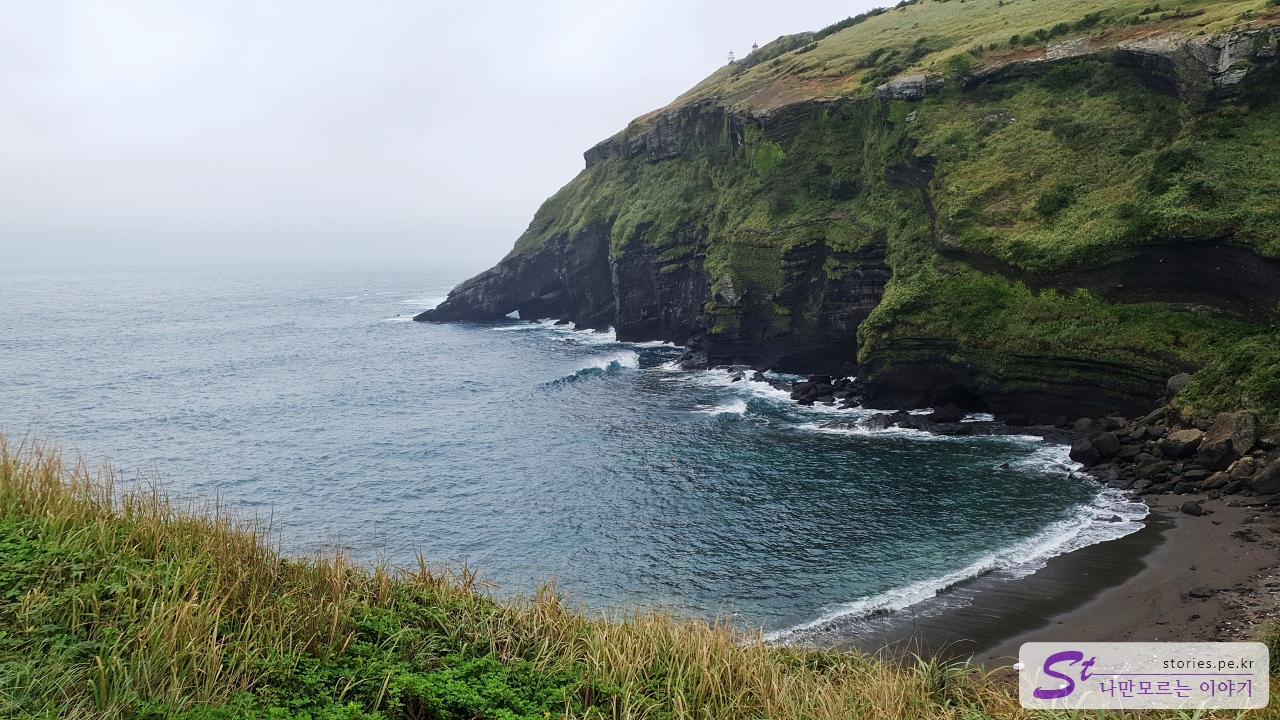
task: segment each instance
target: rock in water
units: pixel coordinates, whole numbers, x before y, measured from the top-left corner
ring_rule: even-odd
[[[958,422],[964,418],[965,413],[958,405],[951,403],[935,409],[928,417],[930,421],[938,423],[949,422]]]
[[[1079,438],[1071,445],[1070,456],[1071,459],[1087,467],[1098,463],[1101,458],[1101,454],[1089,439],[1085,438]]]
[[[695,335],[688,340],[684,351],[677,361],[678,366],[685,370],[704,369],[709,366],[709,352],[705,349],[703,336]]]

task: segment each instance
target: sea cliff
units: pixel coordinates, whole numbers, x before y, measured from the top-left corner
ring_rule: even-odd
[[[906,408],[947,405],[1039,421],[1120,414],[1139,417],[1171,400],[1187,414],[1247,410],[1266,434],[1280,425],[1280,191],[1279,8],[1264,3],[1197,2],[1171,10],[1134,4],[921,1],[865,14],[817,32],[783,37],[717,72],[667,107],[643,117],[586,152],[584,171],[543,204],[511,252],[494,267],[458,286],[443,303],[415,318],[427,321],[489,321],[516,311],[524,318],[557,317],[588,327],[614,327],[621,341],[665,340],[688,346],[687,365],[738,364],[779,371],[860,376],[869,406]],[[1172,396],[1169,379],[1189,374]]]

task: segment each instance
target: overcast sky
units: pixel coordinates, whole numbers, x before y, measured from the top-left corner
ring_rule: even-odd
[[[583,169],[582,151],[623,128],[630,119],[666,104],[724,63],[730,48],[739,55],[782,34],[816,29],[876,5],[868,0],[791,2],[747,0],[561,0],[556,2],[391,0],[335,1],[0,0],[0,266],[89,266],[303,261],[490,263],[505,254],[540,202]]]

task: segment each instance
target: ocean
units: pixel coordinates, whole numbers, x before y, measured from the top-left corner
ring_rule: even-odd
[[[411,322],[411,316],[439,302],[468,272],[420,266],[372,267],[268,266],[77,271],[2,271],[0,278],[0,429],[12,439],[40,437],[144,479],[159,476],[176,496],[216,502],[275,523],[288,553],[341,549],[367,561],[413,566],[419,553],[432,565],[475,568],[503,595],[531,591],[545,581],[592,609],[659,608],[685,615],[729,620],[777,639],[798,638],[822,624],[907,608],[969,578],[985,574],[1026,575],[1054,555],[1138,530],[1145,509],[1075,473],[1065,449],[1030,436],[940,437],[909,430],[832,431],[822,423],[868,417],[874,410],[798,406],[765,382],[738,381],[724,370],[682,371],[672,366],[681,349],[660,343],[630,344],[541,317],[449,326]]]

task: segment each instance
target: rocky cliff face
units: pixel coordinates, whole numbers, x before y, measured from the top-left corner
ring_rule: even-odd
[[[538,253],[512,254],[494,267],[457,286],[438,307],[420,314],[413,319],[421,321],[486,321],[499,319],[517,310],[524,318],[565,318],[587,328],[605,329],[614,325],[617,305],[610,277],[607,228],[590,228],[573,235],[563,234],[552,238]]]
[[[1280,307],[1280,176],[1269,161],[1280,144],[1276,30],[1265,27],[1205,36],[1150,33],[1136,39],[1111,32],[1050,43],[1036,53],[977,67],[954,61],[948,73],[908,72],[854,98],[809,97],[763,109],[743,100],[777,87],[695,98],[651,116],[585,152],[587,170],[546,204],[507,259],[455,289],[445,302],[415,319],[433,321],[486,321],[519,311],[522,318],[556,317],[594,328],[614,327],[624,341],[664,340],[689,345],[689,364],[743,364],[780,371],[862,374],[869,405],[907,407],[952,404],[1034,419],[1144,413],[1164,400],[1170,375],[1193,372],[1184,400],[1220,410],[1261,403],[1263,422],[1280,410],[1280,380],[1240,364],[1266,358]]]

